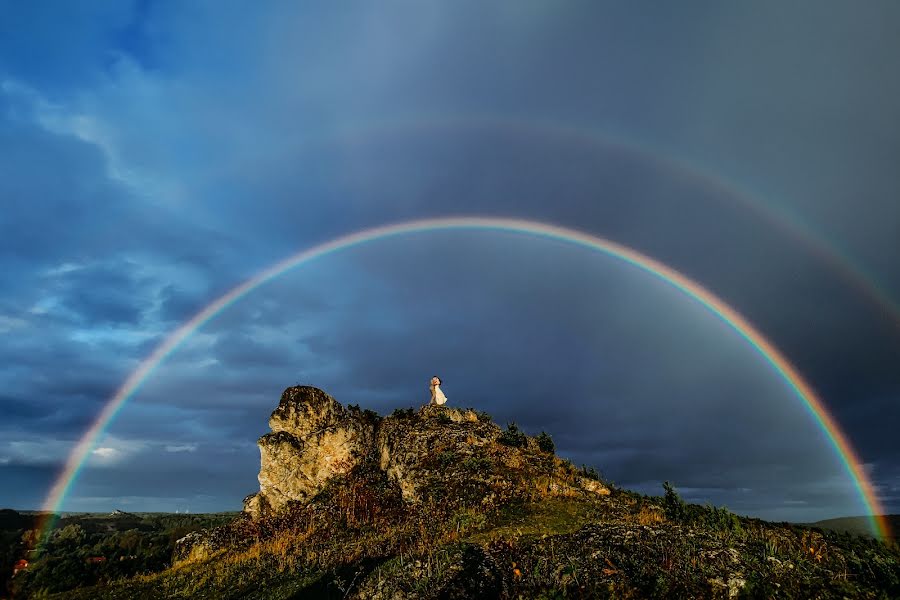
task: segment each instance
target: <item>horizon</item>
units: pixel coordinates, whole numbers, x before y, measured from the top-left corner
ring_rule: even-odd
[[[39,508],[28,508],[0,507],[0,510],[9,509],[24,514],[53,515],[60,518],[82,515],[111,515],[118,511],[128,514],[164,514],[168,515],[177,514],[187,514],[200,515],[209,514],[242,513],[242,506],[231,508],[226,507],[209,511],[199,511],[184,507],[167,510],[160,509],[154,510],[143,510],[138,508],[124,510],[119,506],[111,506],[98,510],[72,511],[55,511]],[[830,520],[853,519],[858,519],[871,522],[873,516],[889,517],[900,516],[900,513],[896,514],[886,512],[878,514],[869,513],[828,515],[815,520],[797,520],[771,519],[752,514],[732,511],[741,516],[752,518],[760,518],[767,521],[776,522],[785,522],[797,524],[813,524]],[[654,483],[648,482],[647,486],[639,486],[641,494],[651,497],[663,497],[663,493],[653,493]],[[710,504],[707,500],[686,498],[687,501],[698,505]],[[571,460],[557,451],[556,455],[565,460]],[[391,413],[377,413],[382,417],[390,417]],[[659,490],[663,489],[662,481],[655,485]],[[123,499],[122,506],[129,504],[130,499]],[[575,465],[580,468],[593,466],[585,464]],[[537,432],[525,432],[529,435],[537,435]],[[890,535],[897,535],[893,531],[889,530]],[[495,421],[498,426],[502,425]],[[721,507],[731,508],[723,505]]]

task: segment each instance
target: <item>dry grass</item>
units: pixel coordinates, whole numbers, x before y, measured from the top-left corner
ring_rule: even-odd
[[[635,522],[641,525],[655,525],[667,521],[662,511],[659,507],[643,505],[634,517]]]

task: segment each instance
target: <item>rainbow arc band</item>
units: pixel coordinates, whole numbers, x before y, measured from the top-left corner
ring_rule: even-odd
[[[336,139],[344,143],[365,142],[375,135],[404,133],[430,135],[456,132],[466,128],[482,128],[527,135],[554,136],[561,140],[584,144],[597,150],[607,149],[626,156],[631,155],[688,180],[714,195],[716,199],[745,211],[799,244],[808,252],[837,273],[843,280],[871,303],[900,333],[900,306],[878,280],[834,240],[817,230],[809,223],[777,203],[763,202],[757,194],[751,192],[735,181],[712,172],[704,164],[656,147],[653,143],[637,138],[625,137],[598,130],[589,124],[569,124],[506,115],[478,114],[455,115],[451,114],[421,115],[411,117],[407,116],[401,119],[388,119],[373,125],[350,124],[340,135],[327,138],[331,143]]]
[[[43,508],[48,514],[39,530],[41,539],[51,530],[55,514],[60,512],[67,495],[100,438],[122,408],[160,364],[198,329],[229,306],[260,286],[295,267],[328,254],[378,240],[408,234],[448,230],[476,230],[517,233],[563,241],[617,258],[667,283],[701,304],[743,338],[763,357],[805,405],[829,440],[855,485],[868,512],[873,533],[884,540],[891,534],[883,509],[872,485],[847,437],[811,387],[775,346],[739,313],[699,284],[664,264],[625,246],[584,232],[535,221],[496,217],[460,216],[417,220],[385,225],[348,234],[304,250],[268,267],[215,300],[170,334],[128,377],[73,448],[61,472],[44,501]]]

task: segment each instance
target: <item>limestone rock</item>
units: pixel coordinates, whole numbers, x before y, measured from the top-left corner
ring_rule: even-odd
[[[443,406],[427,405],[409,419],[388,418],[381,423],[376,439],[380,467],[399,487],[404,500],[416,503],[420,498],[420,487],[427,479],[424,475],[429,466],[428,457],[450,448],[459,451],[483,445],[487,440],[495,439],[500,432],[499,428],[492,423],[481,422],[474,411]],[[456,460],[462,461],[466,458],[461,452]]]
[[[610,490],[600,482],[594,479],[583,477],[578,477],[578,484],[583,490],[597,494],[602,496],[606,496],[610,495]]]
[[[207,559],[213,553],[213,549],[209,543],[207,531],[196,531],[189,533],[175,542],[173,557],[173,563],[180,563],[186,561],[201,561]]]
[[[302,438],[312,433],[334,426],[346,418],[346,411],[342,405],[329,395],[320,389],[309,386],[297,386],[288,388],[283,392],[278,406],[273,412],[269,420],[269,426],[273,433],[284,431],[297,437]]]
[[[255,517],[278,511],[292,501],[305,503],[318,493],[330,477],[348,472],[363,459],[373,446],[376,421],[361,411],[346,409],[331,396],[316,388],[305,386],[290,387],[283,393],[279,404],[268,421],[272,432],[262,436],[258,441],[261,457],[261,466],[259,474],[260,493],[245,499],[244,511]]]

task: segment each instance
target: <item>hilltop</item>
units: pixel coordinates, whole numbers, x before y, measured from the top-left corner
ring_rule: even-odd
[[[171,568],[107,585],[66,592],[65,598],[333,598],[624,597],[900,597],[900,556],[896,550],[872,539],[835,532],[739,517],[724,509],[685,504],[670,485],[662,497],[643,496],[604,482],[595,470],[578,467],[556,456],[550,435],[527,436],[512,424],[502,429],[487,415],[476,410],[434,406],[398,410],[386,417],[352,406],[344,406],[320,389],[300,386],[286,389],[269,421],[271,432],[260,438],[260,491],[245,498],[243,513],[225,525],[191,533],[177,541]]]

